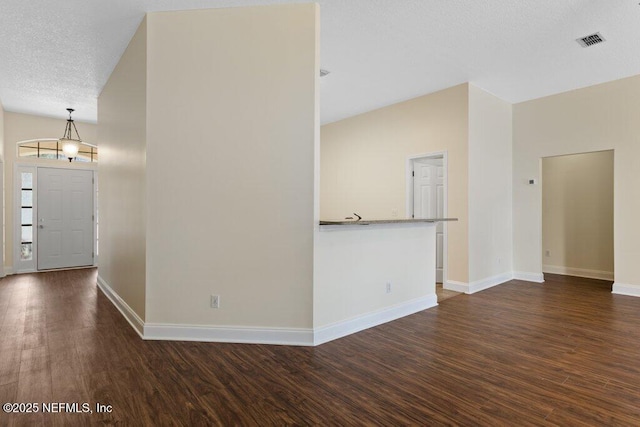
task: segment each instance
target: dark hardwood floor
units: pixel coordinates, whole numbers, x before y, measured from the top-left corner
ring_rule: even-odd
[[[436,291],[437,299],[438,303],[455,296],[461,295],[461,292],[451,291],[453,290],[444,289],[442,283],[436,283]]]
[[[640,425],[640,299],[610,294],[610,283],[549,275],[545,284],[513,281],[473,295],[460,295],[442,302],[438,307],[314,348],[280,346],[142,341],[95,285],[96,271],[92,269],[12,276],[0,280],[0,402],[44,403],[65,402],[89,403],[94,413],[0,414],[0,425],[77,425],[100,424],[147,425],[384,425],[562,425]],[[112,406],[112,412],[95,413],[96,402]]]

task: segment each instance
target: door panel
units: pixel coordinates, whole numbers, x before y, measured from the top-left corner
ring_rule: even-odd
[[[84,239],[84,233],[79,230],[72,231],[71,240],[72,244],[71,245],[71,255],[81,255],[84,249],[83,245]]]
[[[438,222],[436,230],[437,252],[436,279],[438,283],[443,283],[443,257],[444,225],[442,222]],[[437,166],[437,177],[436,181],[437,191],[437,218],[444,218],[444,166]]]
[[[62,254],[62,239],[61,232],[57,230],[50,230],[48,236],[48,240],[49,246],[48,252],[49,256],[59,258]]]
[[[431,203],[430,203],[432,195],[432,191],[431,187],[425,186],[424,185],[421,189],[421,212],[427,217],[430,213],[431,207]]]
[[[435,167],[427,164],[415,163],[414,166],[414,218],[435,218],[437,211],[436,200],[437,194],[437,190],[434,185],[436,178]]]
[[[441,178],[438,178],[437,188],[436,213],[436,218],[444,218],[444,187],[441,181]],[[437,225],[437,233],[442,234],[444,225],[440,221]]]
[[[37,229],[38,237],[38,270],[75,267],[93,265],[93,171],[46,168],[38,168],[38,225]]]
[[[443,235],[442,233],[438,233],[436,237],[436,245],[437,249],[436,260],[436,269],[442,271],[443,267]],[[442,280],[441,277],[440,280]]]
[[[47,213],[49,221],[61,221],[62,219],[63,194],[61,189],[49,189],[47,197],[48,198],[47,202],[48,206],[45,208],[49,211]],[[56,184],[52,183],[52,186],[57,185],[61,186],[63,184]]]
[[[419,161],[414,161],[413,165],[414,169],[414,218],[444,218],[444,176],[445,172],[441,159],[424,159]],[[442,222],[436,223],[436,281],[440,284],[443,280],[443,258],[444,226]]]

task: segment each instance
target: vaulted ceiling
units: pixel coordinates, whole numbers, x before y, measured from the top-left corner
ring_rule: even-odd
[[[331,73],[321,79],[321,120],[326,123],[469,81],[507,101],[515,103],[633,75],[640,74],[640,6],[636,0],[319,0],[321,14],[321,63]],[[75,119],[96,122],[97,98],[145,13],[151,11],[228,7],[289,3],[298,3],[291,0],[110,0],[0,0],[0,96],[5,110],[64,118],[68,107],[76,108]],[[598,31],[606,41],[588,48],[581,47],[575,40]]]

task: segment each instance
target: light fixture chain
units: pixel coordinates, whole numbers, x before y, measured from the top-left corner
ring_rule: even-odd
[[[77,155],[79,151],[79,148],[82,143],[80,136],[72,116],[74,109],[70,108],[67,108],[69,115],[65,128],[64,136],[59,141],[62,145],[62,150],[65,155],[69,160],[70,163]],[[76,137],[77,138],[73,138],[72,131],[72,127],[74,131],[75,129]]]
[[[73,127],[76,133],[77,139],[79,141],[81,141],[81,139],[78,132],[74,121],[72,120],[71,119],[71,124],[73,124]],[[71,131],[70,134],[71,136]]]

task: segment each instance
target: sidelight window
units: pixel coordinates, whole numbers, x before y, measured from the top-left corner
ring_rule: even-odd
[[[33,173],[29,172],[23,172],[20,174],[21,178],[21,248],[20,259],[23,261],[29,261],[33,259],[33,221],[34,217],[33,212]]]

